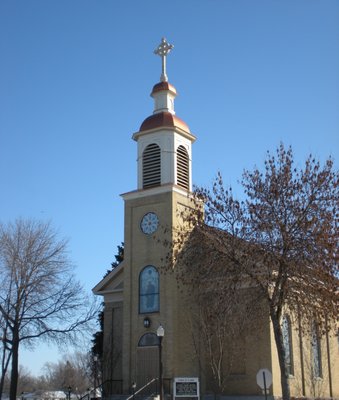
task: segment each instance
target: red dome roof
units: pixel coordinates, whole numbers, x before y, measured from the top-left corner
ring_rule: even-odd
[[[159,82],[153,86],[152,92],[151,94],[161,91],[170,91],[176,94],[176,90],[174,86],[167,82]]]
[[[190,130],[186,123],[176,116],[169,112],[161,112],[152,115],[145,119],[141,125],[139,130],[140,132],[153,129],[162,127],[179,128],[185,131],[190,133]]]

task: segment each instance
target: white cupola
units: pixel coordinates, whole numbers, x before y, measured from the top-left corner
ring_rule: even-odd
[[[175,114],[174,107],[174,100],[177,94],[175,87],[167,82],[161,82],[154,86],[151,95],[154,100],[154,114],[159,113],[165,111],[169,112],[174,115]]]
[[[161,81],[153,87],[151,94],[154,100],[154,109],[153,114],[144,120],[140,127],[138,132],[133,135],[133,139],[137,141],[138,145],[138,189],[140,190],[158,187],[162,187],[166,185],[174,185],[188,191],[192,191],[191,166],[191,161],[192,155],[191,146],[196,138],[191,133],[187,124],[175,115],[174,104],[174,100],[177,94],[175,87],[168,82],[166,71],[166,56],[173,47],[163,38],[161,43],[154,52],[162,57],[162,68]]]

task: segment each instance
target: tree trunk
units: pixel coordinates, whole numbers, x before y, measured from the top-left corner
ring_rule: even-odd
[[[2,395],[4,386],[5,372],[2,372],[1,378],[0,381],[0,400],[2,399]]]
[[[4,389],[5,377],[7,372],[10,359],[11,356],[9,354],[6,358],[6,351],[5,344],[6,346],[5,342],[4,345],[2,357],[1,373],[0,384],[0,400],[2,399],[3,389]]]
[[[16,400],[18,381],[18,367],[19,345],[19,336],[17,326],[13,331],[12,353],[11,374],[10,389],[9,400]]]
[[[271,311],[271,319],[273,326],[275,341],[278,355],[280,370],[281,378],[281,382],[282,396],[283,400],[290,400],[290,389],[287,372],[285,361],[285,350],[283,341],[283,337],[281,327],[279,320],[274,311]]]
[[[5,367],[6,366],[5,359],[5,347],[4,348],[2,358],[1,379],[0,377],[0,400],[2,399],[2,395],[4,386],[5,375],[7,371]],[[5,344],[3,345],[5,346]]]

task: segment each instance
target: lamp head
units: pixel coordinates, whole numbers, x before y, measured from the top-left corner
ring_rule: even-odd
[[[163,337],[165,332],[164,329],[161,324],[160,324],[157,330],[157,336],[159,337]]]

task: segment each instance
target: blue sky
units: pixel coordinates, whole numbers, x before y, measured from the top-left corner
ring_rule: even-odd
[[[130,137],[153,110],[153,102],[149,95],[153,85],[159,81],[162,62],[152,53],[164,35],[175,47],[168,58],[168,77],[179,93],[175,106],[177,115],[187,123],[198,139],[193,147],[193,179],[196,184],[208,185],[220,169],[226,182],[236,186],[244,168],[263,165],[266,150],[273,150],[282,142],[293,147],[297,162],[301,164],[310,152],[323,161],[331,154],[338,168],[339,136],[339,2],[335,0],[173,0],[1,0],[0,8],[0,221],[5,222],[20,217],[50,220],[63,237],[69,238],[70,257],[77,266],[77,275],[88,291],[99,281],[114,258],[116,247],[123,239],[123,202],[119,194],[136,189],[136,144]],[[34,353],[24,352],[20,362],[38,375],[44,361],[58,361],[58,351],[47,347]]]

